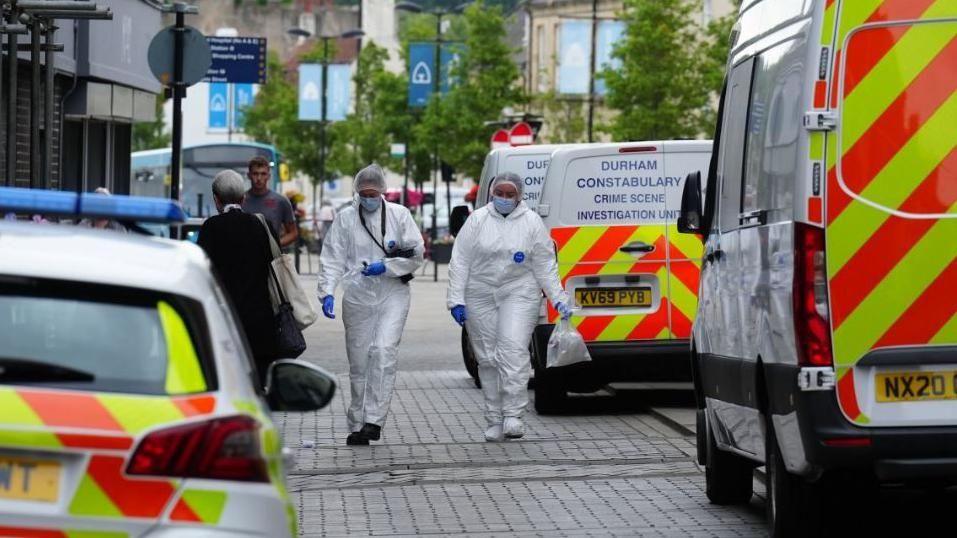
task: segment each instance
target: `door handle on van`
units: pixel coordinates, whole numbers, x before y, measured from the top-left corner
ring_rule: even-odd
[[[639,241],[635,241],[619,248],[619,251],[625,253],[634,253],[638,252],[645,253],[649,253],[654,251],[656,247],[652,245]]]
[[[723,256],[723,251],[720,249],[715,249],[715,250],[707,252],[705,256],[705,261],[708,263],[712,263],[716,261],[720,261]]]

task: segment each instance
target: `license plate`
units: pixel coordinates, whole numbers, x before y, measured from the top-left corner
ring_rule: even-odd
[[[876,401],[881,403],[938,400],[950,400],[957,399],[957,371],[927,371],[923,372],[904,372],[880,373],[876,375]]]
[[[0,499],[8,499],[49,502],[54,502],[58,501],[61,464],[55,461],[16,457],[0,455]]]
[[[584,288],[575,290],[576,303],[584,308],[623,307],[650,307],[652,302],[652,292],[650,287],[604,287],[600,288]]]

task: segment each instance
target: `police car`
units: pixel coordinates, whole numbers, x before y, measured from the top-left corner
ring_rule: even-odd
[[[320,369],[299,361],[277,361],[268,372],[265,390],[258,389],[244,337],[203,252],[191,243],[61,225],[0,221],[0,536],[152,537],[296,536],[297,517],[285,483],[283,447],[269,411],[313,411],[327,404],[336,388],[333,379]],[[171,222],[185,219],[179,205],[165,200],[0,188],[0,212]]]

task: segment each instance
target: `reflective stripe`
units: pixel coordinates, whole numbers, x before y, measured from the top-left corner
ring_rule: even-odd
[[[170,521],[184,521],[215,525],[219,523],[228,498],[227,493],[222,491],[198,490],[185,490],[171,512]]]
[[[134,435],[160,424],[166,424],[182,420],[185,416],[176,405],[168,398],[152,398],[125,396],[110,394],[99,396],[99,399],[121,426],[124,431]]]
[[[167,374],[165,387],[168,394],[178,394],[202,392],[206,390],[206,384],[199,361],[186,325],[178,313],[167,302],[161,301],[157,304],[157,309],[163,328],[166,341],[168,356]]]
[[[124,516],[113,503],[100,486],[89,475],[85,474],[81,479],[80,484],[73,498],[69,508],[69,513],[74,515],[85,516],[94,516],[119,518]]]
[[[123,532],[109,531],[73,530],[61,530],[0,526],[0,536],[7,538],[128,538],[128,534]]]

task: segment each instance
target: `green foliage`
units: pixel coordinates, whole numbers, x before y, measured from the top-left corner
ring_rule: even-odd
[[[586,142],[586,118],[584,114],[584,102],[577,98],[563,98],[553,90],[535,96],[533,103],[543,111],[546,122],[545,128],[546,136],[542,138],[542,143],[557,144]]]
[[[478,177],[489,149],[489,137],[493,129],[484,123],[499,119],[503,107],[524,103],[525,96],[518,82],[520,73],[512,58],[512,51],[507,44],[505,22],[501,9],[477,2],[466,9],[460,21],[463,25],[463,48],[459,55],[459,61],[451,70],[452,85],[448,93],[440,99],[432,99],[424,112],[422,122],[415,127],[416,139],[428,147],[437,149],[439,157],[467,176]]]
[[[613,49],[613,56],[622,61],[619,69],[605,69],[601,74],[608,87],[607,105],[618,112],[608,130],[616,140],[644,140],[690,138],[700,135],[709,121],[713,122],[714,64],[710,59],[713,52],[706,32],[692,22],[699,16],[701,9],[700,0],[625,0],[621,17],[626,24],[625,33]]]
[[[723,82],[730,49],[730,36],[741,0],[731,0],[735,7],[732,13],[720,18],[713,19],[708,25],[705,33],[704,52],[702,59],[702,74],[705,86],[717,97]],[[717,115],[717,108],[711,107],[702,116],[702,130],[710,136],[714,132]]]
[[[155,112],[155,117],[154,121],[137,123],[133,126],[133,137],[132,146],[134,151],[163,148],[169,147],[171,143],[171,137],[170,133],[164,130],[163,114],[163,105],[166,99],[162,93],[156,97]]]

